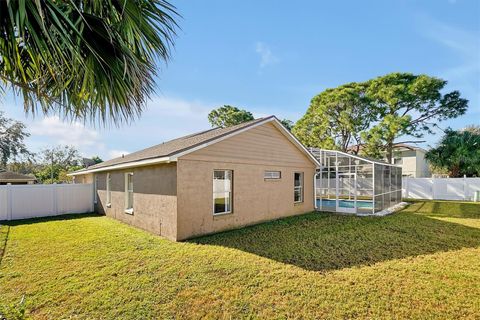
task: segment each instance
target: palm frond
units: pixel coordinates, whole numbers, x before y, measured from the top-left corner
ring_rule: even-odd
[[[164,0],[70,0],[66,1],[48,0],[0,0],[0,88],[13,90],[23,96],[25,112],[30,113],[56,113],[71,119],[81,119],[104,124],[111,122],[116,124],[136,118],[144,109],[146,101],[155,90],[155,78],[157,74],[157,61],[168,62],[178,27],[175,18],[179,17],[174,6]]]

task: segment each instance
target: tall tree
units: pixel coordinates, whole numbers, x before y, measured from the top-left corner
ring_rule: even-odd
[[[279,121],[281,122],[281,124],[289,131],[291,131],[294,125],[293,121],[292,121],[288,119],[283,119]]]
[[[91,159],[96,163],[94,164],[98,164],[103,162],[103,160],[98,156],[93,156]]]
[[[353,143],[360,144],[360,133],[368,128],[375,118],[370,109],[371,102],[365,94],[368,85],[361,83],[350,83],[332,89],[328,89],[313,98],[305,115],[293,127],[292,131],[306,146],[328,149],[335,149],[346,151],[349,145]]]
[[[465,130],[455,131],[448,129],[442,138],[437,147],[430,150],[426,153],[426,158],[434,168],[447,171],[451,177],[460,177],[464,175],[469,176],[480,176],[480,133],[477,133]]]
[[[165,0],[68,0],[64,1],[52,0],[27,1],[23,0],[0,1],[0,91],[12,90],[23,95],[24,111],[34,113],[39,111],[45,113],[55,112],[71,118],[91,120],[97,120],[103,123],[110,121],[117,123],[135,118],[144,108],[146,99],[152,94],[155,88],[155,80],[158,68],[156,62],[169,60],[177,25],[174,19],[177,15],[174,7]]]
[[[218,108],[211,111],[208,115],[208,119],[212,127],[227,127],[243,123],[249,121],[254,120],[253,114],[246,110],[240,109],[236,107],[228,105],[223,106]]]
[[[36,172],[36,177],[43,183],[58,183],[71,181],[69,177],[67,177],[66,173],[83,168],[80,165],[80,156],[78,150],[72,146],[56,146],[58,147],[46,148],[40,152],[39,157],[42,166],[41,170]]]
[[[372,100],[374,107],[373,111],[376,115],[378,122],[362,136],[367,146],[365,150],[368,156],[369,149],[373,151],[375,156],[379,151],[386,152],[387,161],[391,162],[396,139],[404,135],[419,138],[426,133],[433,133],[432,130],[437,123],[444,120],[454,118],[464,114],[468,106],[468,100],[461,98],[458,90],[442,94],[442,91],[447,83],[445,80],[425,75],[416,75],[409,73],[392,73],[369,81],[366,95]]]
[[[29,156],[32,154],[28,151],[24,142],[25,138],[29,137],[30,135],[26,130],[26,126],[21,122],[5,117],[3,112],[0,110],[0,167],[5,168],[9,160],[17,156],[22,155]]]

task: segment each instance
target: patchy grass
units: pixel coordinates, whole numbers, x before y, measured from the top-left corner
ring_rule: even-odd
[[[11,223],[4,256],[0,266],[0,306],[16,304],[25,295],[26,316],[41,319],[64,318],[119,318],[126,319],[163,318],[362,318],[477,318],[480,312],[480,205],[449,202],[416,202],[400,213],[385,217],[357,217],[314,213],[196,239],[183,243],[173,243],[105,217],[95,216],[70,216],[59,219],[31,220]],[[4,225],[0,230],[0,236],[7,236]]]

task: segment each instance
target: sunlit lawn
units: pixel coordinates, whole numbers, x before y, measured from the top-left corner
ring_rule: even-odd
[[[399,318],[478,319],[480,315],[480,205],[454,202],[416,202],[400,213],[385,217],[359,217],[313,213],[193,240],[183,243],[174,243],[102,216],[71,216],[66,218],[23,221],[0,227],[0,252],[7,236],[5,251],[0,264],[0,309],[13,313],[19,309],[19,302],[24,296],[26,316],[41,319],[76,318],[101,319],[190,318],[230,319],[247,318]]]

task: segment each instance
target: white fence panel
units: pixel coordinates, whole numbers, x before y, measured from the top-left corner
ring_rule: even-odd
[[[475,192],[480,191],[480,178],[471,178],[471,183],[468,183],[466,187],[467,197],[468,198],[473,199],[474,195]]]
[[[7,189],[5,188],[0,188],[0,221],[5,220],[7,220],[8,216],[8,212],[7,194]]]
[[[404,178],[402,185],[403,186],[402,193],[402,197],[406,198],[421,199],[432,199],[433,193],[433,183],[432,179],[424,178],[413,179],[411,178]]]
[[[57,210],[58,214],[79,213],[92,212],[94,208],[93,207],[93,184],[72,184],[67,188],[58,188],[58,184],[56,189],[57,195]]]
[[[473,199],[475,191],[480,191],[480,178],[403,178],[403,190],[402,195],[404,198],[423,199],[452,200],[464,200],[469,201]]]
[[[93,184],[66,184],[54,185],[10,185],[0,186],[0,220],[12,220],[61,215],[62,214],[85,213],[93,211]]]

